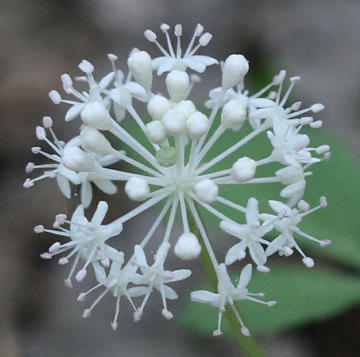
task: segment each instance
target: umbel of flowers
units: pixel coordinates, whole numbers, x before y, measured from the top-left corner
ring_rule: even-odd
[[[42,145],[33,147],[33,154],[44,157],[48,163],[28,163],[25,172],[42,171],[40,176],[27,179],[23,186],[27,189],[43,178],[54,178],[63,195],[71,199],[74,186],[80,186],[81,203],[70,217],[59,213],[51,230],[39,225],[34,228],[36,233],[48,232],[56,238],[46,253],[40,254],[43,259],[57,258],[60,265],[71,265],[65,284],[71,288],[74,280],[79,283],[92,272],[96,282],[94,287],[78,296],[80,302],[97,290],[99,294],[84,311],[83,317],[88,317],[107,293],[115,298],[115,310],[112,328],[117,328],[120,300],[128,300],[135,322],[141,319],[153,291],[158,291],[162,300],[161,314],[167,319],[173,318],[168,301],[179,297],[172,287],[176,281],[188,278],[192,274],[188,268],[170,271],[166,268],[166,257],[174,253],[181,260],[197,259],[201,251],[200,239],[209,255],[218,279],[217,291],[193,291],[190,296],[193,301],[212,305],[218,309],[218,325],[212,334],[222,335],[221,322],[224,309],[232,309],[240,322],[243,334],[250,334],[236,308],[235,301],[247,300],[272,306],[276,301],[262,301],[263,293],[250,293],[247,287],[252,275],[252,263],[261,274],[270,272],[269,257],[275,253],[287,257],[297,252],[308,269],[315,263],[300,247],[301,241],[307,239],[321,246],[329,245],[331,240],[320,240],[301,230],[301,223],[306,216],[327,205],[325,197],[320,197],[318,205],[312,208],[303,200],[309,168],[330,156],[329,146],[311,147],[309,137],[301,132],[304,126],[314,129],[322,127],[322,122],[311,116],[325,108],[319,103],[302,108],[301,102],[287,103],[291,91],[300,78],[296,76],[288,79],[283,69],[267,86],[253,95],[245,89],[244,79],[249,69],[248,61],[242,54],[232,54],[220,63],[217,84],[209,93],[205,112],[202,104],[195,104],[191,99],[191,94],[200,78],[196,73],[203,73],[208,66],[219,65],[218,59],[198,54],[213,37],[198,24],[187,47],[181,43],[182,25],[176,25],[174,29],[175,40],[171,38],[169,25],[160,25],[167,46],[162,45],[153,31],[145,30],[145,37],[160,49],[161,56],[152,59],[147,52],[134,49],[127,60],[127,75],[117,68],[117,55],[108,54],[112,70],[98,82],[95,78],[93,65],[87,60],[80,61],[79,68],[84,74],[74,79],[89,86],[87,91],[77,91],[69,74],[61,75],[65,98],[53,89],[49,95],[54,104],[63,103],[68,106],[64,121],[79,120],[81,130],[66,143],[55,135],[52,118],[45,116],[35,135]],[[245,203],[241,197],[231,200],[222,197],[222,188],[227,185],[270,184],[275,182],[284,185],[278,196],[268,202],[269,212],[259,212],[258,204],[262,197],[252,197]],[[158,204],[162,205],[142,240],[134,242],[133,254],[127,257],[111,245],[117,239],[121,245],[123,225]],[[139,202],[138,206],[110,223],[103,224],[108,208],[108,202],[100,201],[92,218],[88,220],[85,210],[92,203],[94,186],[110,196],[118,193],[120,201],[126,194],[131,200]],[[198,213],[198,205],[208,211],[226,234],[233,238],[233,243],[223,257],[216,253]],[[265,158],[258,159],[242,155],[242,147],[259,135],[273,147]],[[235,131],[238,139],[217,155],[204,161],[227,131]],[[250,256],[251,264],[244,265],[236,286],[229,276],[227,267]],[[122,120],[133,121],[143,134],[143,142],[130,134],[122,125]],[[276,162],[278,167],[270,178],[257,175],[257,168]],[[152,84],[155,77],[165,81],[166,90],[161,94],[152,92]],[[215,170],[215,166],[235,152],[237,157],[227,169]],[[184,232],[179,236],[174,236],[173,229],[176,218],[180,220]],[[111,134],[122,142],[124,151],[116,150],[109,139]],[[146,244],[152,239],[159,243],[154,259]],[[234,209],[238,214],[235,220],[224,213],[221,207]],[[192,216],[200,236],[195,236],[187,219]],[[125,192],[118,192],[116,181],[125,181]],[[125,162],[130,169],[124,171],[115,167],[118,162]],[[147,113],[139,112],[138,102],[146,103]],[[158,228],[166,220],[165,234],[160,236]],[[250,132],[243,130],[244,125],[252,128]]]

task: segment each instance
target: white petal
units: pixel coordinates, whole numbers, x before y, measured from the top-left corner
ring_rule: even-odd
[[[107,279],[106,273],[104,268],[99,264],[98,263],[94,263],[93,266],[95,274],[96,280],[100,283],[105,283]]]
[[[203,303],[207,303],[213,306],[218,307],[220,306],[220,301],[221,299],[220,294],[218,294],[203,290],[199,290],[201,291],[195,291],[191,292],[191,300],[195,302]]]
[[[272,241],[270,245],[266,248],[265,252],[267,256],[270,256],[279,250],[279,248],[282,248],[287,239],[286,240],[286,236],[282,234],[279,235],[279,236]]]
[[[170,287],[169,287],[165,285],[163,287],[166,299],[168,299],[173,300],[178,298],[178,295],[175,290]]]
[[[233,222],[223,220],[223,221],[220,222],[220,228],[226,232],[230,234],[239,238],[244,234],[244,229],[241,224],[237,224]]]
[[[239,250],[243,250],[243,245],[242,243],[238,243],[236,244],[230,248],[226,255],[225,259],[225,263],[226,265],[230,265],[234,263],[235,261],[239,259]]]
[[[128,292],[131,297],[138,297],[146,294],[148,290],[148,288],[144,286],[141,286],[137,287],[133,287],[128,289]]]
[[[209,66],[214,64],[218,64],[218,61],[216,59],[209,56],[201,55],[195,55],[191,58],[202,63],[207,66]]]
[[[67,178],[61,174],[59,172],[56,176],[57,183],[61,191],[67,199],[71,198],[71,189],[70,184]]]
[[[301,180],[299,181],[294,183],[285,187],[285,188],[281,190],[280,195],[282,197],[287,198],[292,196],[300,191],[303,191],[305,187],[306,183],[306,181],[305,180]]]
[[[114,248],[106,244],[105,247],[105,253],[108,258],[117,263],[122,265],[124,261],[124,256],[123,252],[120,252]]]
[[[264,250],[260,243],[256,242],[252,242],[252,243],[248,245],[249,249],[249,252],[252,259],[256,265],[264,265],[266,262],[267,258]]]
[[[64,176],[74,184],[77,185],[81,183],[81,178],[79,174],[74,171],[67,168],[63,165],[61,163],[58,167],[58,171],[60,174]]]
[[[137,264],[141,266],[148,266],[145,254],[144,253],[143,249],[140,245],[136,245],[134,250],[135,252],[135,256]]]
[[[69,121],[73,119],[78,116],[85,105],[84,103],[79,103],[81,104],[76,104],[71,107],[70,108],[67,112],[65,116],[65,121]]]
[[[147,97],[147,95],[145,89],[139,84],[135,82],[129,82],[124,85],[124,86],[131,94],[133,96],[142,101],[146,101]]]
[[[273,200],[269,200],[269,205],[275,212],[280,213],[284,211],[287,213],[285,214],[290,214],[291,210],[287,205],[282,202]]]
[[[101,89],[102,90],[103,90],[108,87],[110,83],[111,83],[115,76],[115,72],[111,72],[106,75],[100,80],[99,85]]]
[[[183,280],[187,278],[191,275],[191,270],[185,269],[181,269],[179,270],[173,271],[174,277],[169,281],[173,282]]]
[[[91,221],[94,225],[100,225],[102,222],[108,210],[108,206],[107,202],[103,201],[100,201],[95,212]]]
[[[252,266],[251,264],[247,264],[242,270],[239,279],[238,288],[246,288],[251,278],[252,274]]]
[[[105,193],[111,195],[116,193],[117,191],[117,186],[109,180],[92,180],[93,183],[101,190]]]
[[[170,247],[170,244],[167,242],[163,242],[158,249],[158,250],[156,254],[156,264],[160,265],[162,266],[164,262]]]
[[[247,205],[246,214],[246,220],[248,225],[257,224],[259,224],[259,219],[258,221],[259,216],[258,207],[258,202],[255,198],[251,197],[248,201]]]
[[[101,228],[101,232],[104,238],[107,239],[111,237],[113,237],[120,234],[121,233],[123,229],[123,225],[121,221],[121,219],[118,219],[107,225],[102,226]]]
[[[91,185],[89,181],[85,179],[82,183],[81,186],[81,192],[80,194],[81,198],[81,202],[84,207],[84,208],[88,208],[92,200],[92,189]]]
[[[264,108],[273,107],[275,104],[272,100],[264,98],[253,98],[255,99],[250,99],[251,103],[252,104],[259,108]]]
[[[163,60],[159,67],[157,71],[157,74],[160,75],[164,73],[165,72],[170,71],[176,62],[176,60],[171,58],[167,58]]]
[[[206,65],[202,63],[201,62],[196,60],[192,57],[188,57],[190,58],[184,58],[183,62],[190,68],[195,71],[201,73],[202,73],[205,71],[206,67]]]

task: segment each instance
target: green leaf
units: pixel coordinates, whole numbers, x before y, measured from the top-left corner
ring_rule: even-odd
[[[273,333],[301,326],[316,320],[323,320],[340,313],[358,302],[360,297],[360,278],[319,269],[308,270],[302,266],[291,266],[281,265],[272,268],[271,273],[267,274],[254,273],[253,278],[249,285],[249,292],[266,292],[266,300],[277,300],[278,304],[270,308],[264,305],[248,301],[241,301],[238,306],[245,323],[253,333]],[[208,335],[217,325],[217,310],[210,306],[189,301],[179,316],[180,324],[187,329]],[[224,319],[223,330],[227,333],[232,334]]]

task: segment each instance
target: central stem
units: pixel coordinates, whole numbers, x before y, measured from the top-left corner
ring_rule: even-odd
[[[228,322],[233,333],[233,335],[236,339],[241,349],[246,357],[262,357],[262,353],[254,338],[245,336],[241,333],[241,326],[236,316],[232,310],[228,308],[225,312],[224,315]],[[190,209],[187,209],[188,220],[190,229],[191,232],[197,236],[202,248],[201,253],[201,259],[205,270],[208,276],[210,283],[215,291],[218,283],[216,272],[213,265],[203,240],[200,233],[199,229],[191,212]]]

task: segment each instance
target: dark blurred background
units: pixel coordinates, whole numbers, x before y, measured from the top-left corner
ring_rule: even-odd
[[[360,1],[306,0],[206,0],[201,1],[155,0],[38,0],[34,1],[2,0],[0,8],[0,114],[2,127],[0,133],[1,196],[0,203],[0,220],[2,231],[0,245],[0,356],[8,357],[25,356],[197,356],[238,356],[236,345],[224,339],[205,338],[181,328],[174,322],[164,321],[158,311],[150,306],[147,317],[138,324],[133,324],[127,306],[124,306],[119,329],[113,333],[109,324],[113,308],[111,299],[100,305],[89,321],[81,319],[82,307],[74,301],[79,289],[73,291],[64,288],[62,282],[67,270],[50,263],[40,261],[39,253],[48,247],[50,240],[33,235],[32,226],[42,223],[50,225],[55,214],[67,209],[68,204],[55,188],[54,182],[44,182],[28,190],[21,189],[25,177],[24,168],[27,162],[33,160],[29,147],[36,145],[34,129],[41,121],[43,115],[50,114],[56,120],[56,132],[66,139],[67,130],[62,119],[64,106],[55,107],[46,95],[50,89],[60,89],[59,75],[65,72],[74,75],[78,74],[77,65],[84,57],[95,63],[97,74],[105,74],[110,69],[105,54],[111,52],[119,54],[121,66],[125,66],[127,56],[132,47],[144,48],[154,55],[158,55],[157,50],[143,39],[143,30],[150,28],[157,32],[160,22],[183,23],[185,38],[189,37],[196,23],[200,22],[215,36],[205,53],[222,60],[231,53],[243,53],[250,61],[251,67],[266,72],[285,68],[293,75],[300,75],[302,80],[296,89],[296,96],[306,103],[323,102],[327,108],[319,117],[325,121],[325,129],[347,142],[355,153],[360,153],[359,95],[360,87],[359,57],[360,53]],[[356,333],[359,329],[360,309],[354,309],[347,313],[332,319],[281,334],[259,337],[267,356],[281,357],[340,356],[360,356]],[[216,69],[211,68],[199,88],[198,99],[205,99],[208,89],[217,85],[214,81]],[[189,293],[192,286],[184,283],[177,288]],[[135,239],[140,231],[131,230],[131,223],[127,234]],[[120,201],[119,210],[125,211],[127,203]],[[114,204],[119,203],[119,197],[111,199]],[[146,219],[150,221],[153,217],[147,214]]]

